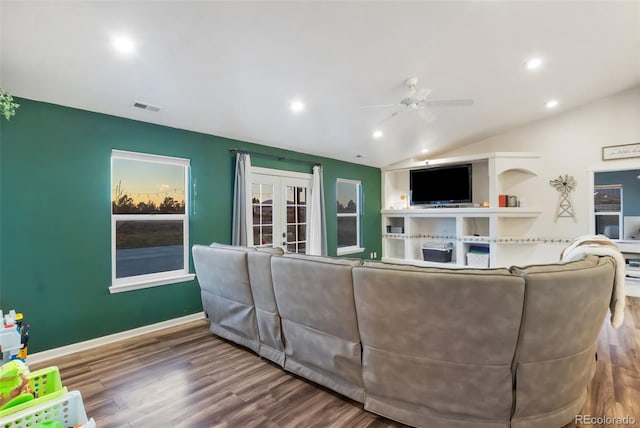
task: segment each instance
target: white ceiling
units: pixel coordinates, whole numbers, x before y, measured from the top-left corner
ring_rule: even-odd
[[[432,155],[559,112],[640,84],[640,1],[620,2],[400,2],[165,2],[1,1],[1,86],[14,95],[113,115],[381,167],[420,154],[421,149],[427,147]],[[435,119],[429,123],[408,112],[384,122],[396,109],[362,109],[364,105],[398,103],[405,93],[401,82],[412,75],[419,78],[418,86],[432,89],[430,99],[473,98],[474,106],[431,108]],[[127,57],[112,50],[111,37],[116,34],[128,34],[136,44],[136,54]],[[527,72],[523,63],[533,55],[541,55],[546,61],[540,72]],[[306,111],[295,116],[289,110],[289,102],[297,96],[306,103]],[[134,99],[163,107],[158,113],[132,108]],[[560,105],[551,112],[543,107],[549,98],[558,98]],[[375,141],[370,134],[380,126],[385,137]]]

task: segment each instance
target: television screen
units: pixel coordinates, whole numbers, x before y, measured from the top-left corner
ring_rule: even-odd
[[[410,201],[411,205],[434,205],[455,204],[472,203],[472,165],[469,164],[441,167],[437,167],[410,171]]]

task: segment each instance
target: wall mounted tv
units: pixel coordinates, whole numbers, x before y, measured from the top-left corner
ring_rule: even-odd
[[[436,167],[417,170],[410,170],[410,205],[444,205],[467,204],[472,202],[472,164],[462,164],[440,167]]]

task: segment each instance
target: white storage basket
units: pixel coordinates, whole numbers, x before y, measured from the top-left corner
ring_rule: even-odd
[[[81,395],[79,391],[71,391],[60,397],[45,402],[10,415],[0,421],[1,428],[31,428],[47,422],[56,421],[61,423],[66,427],[71,427],[88,423],[87,418],[83,404]]]
[[[467,253],[467,266],[471,267],[484,268],[489,268],[489,254]]]

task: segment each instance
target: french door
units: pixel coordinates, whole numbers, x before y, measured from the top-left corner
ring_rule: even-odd
[[[249,237],[254,240],[247,245],[266,247],[278,247],[289,253],[306,253],[307,245],[307,227],[310,213],[308,207],[312,175],[308,174],[252,167],[251,182],[252,232]]]

